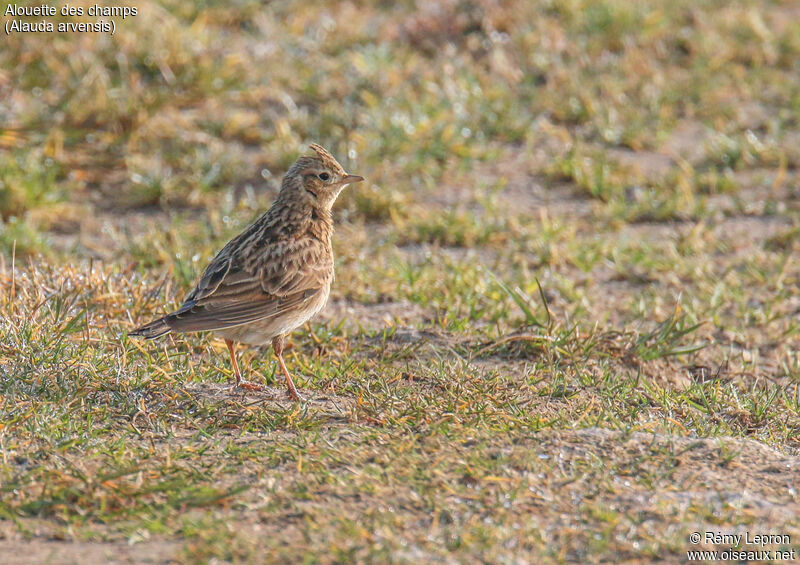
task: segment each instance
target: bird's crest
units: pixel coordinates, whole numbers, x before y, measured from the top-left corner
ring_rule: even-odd
[[[310,144],[309,148],[317,153],[318,157],[322,160],[323,164],[332,169],[343,172],[343,168],[341,166],[331,154],[323,147],[317,144]]]

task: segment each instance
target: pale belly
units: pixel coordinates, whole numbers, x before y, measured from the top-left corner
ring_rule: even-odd
[[[222,338],[251,345],[268,345],[274,337],[288,334],[309,320],[325,306],[329,295],[329,288],[321,292],[301,308],[291,312],[287,312],[281,316],[273,319],[260,320],[252,323],[221,330],[214,331],[214,334]]]

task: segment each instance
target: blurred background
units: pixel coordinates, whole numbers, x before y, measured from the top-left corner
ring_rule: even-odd
[[[355,224],[378,222],[403,242],[473,243],[507,239],[528,222],[487,210],[487,200],[512,201],[514,211],[539,214],[534,198],[545,202],[553,185],[571,185],[605,221],[695,219],[704,214],[708,197],[735,192],[743,184],[781,185],[800,160],[798,137],[800,16],[796,2],[629,2],[610,0],[383,2],[237,2],[138,2],[138,16],[117,20],[116,34],[14,34],[3,38],[0,62],[0,241],[6,255],[15,240],[18,254],[71,255],[111,258],[122,252],[143,262],[170,263],[166,255],[137,256],[138,231],[153,221],[167,231],[173,221],[200,222],[208,229],[226,231],[226,222],[242,222],[269,204],[284,171],[309,142],[319,141],[370,182],[346,192],[338,209],[341,220]],[[768,169],[769,179],[748,173]]]

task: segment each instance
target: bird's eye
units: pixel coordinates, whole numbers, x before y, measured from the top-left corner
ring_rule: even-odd
[[[317,176],[322,180],[325,181],[329,180],[330,176],[328,173],[321,173]]]

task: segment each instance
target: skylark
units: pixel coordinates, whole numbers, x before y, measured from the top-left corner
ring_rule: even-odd
[[[334,276],[334,259],[331,242],[333,230],[332,206],[345,185],[365,180],[360,176],[348,174],[329,152],[319,145],[311,144],[316,155],[300,157],[283,178],[280,192],[271,208],[225,246],[208,266],[194,289],[189,293],[180,309],[133,331],[129,335],[153,339],[172,332],[212,331],[224,339],[230,353],[237,386],[250,390],[263,390],[262,386],[242,380],[234,350],[234,341],[257,346],[270,341],[287,384],[289,397],[301,400],[282,356],[286,336],[321,310],[326,303]]]

